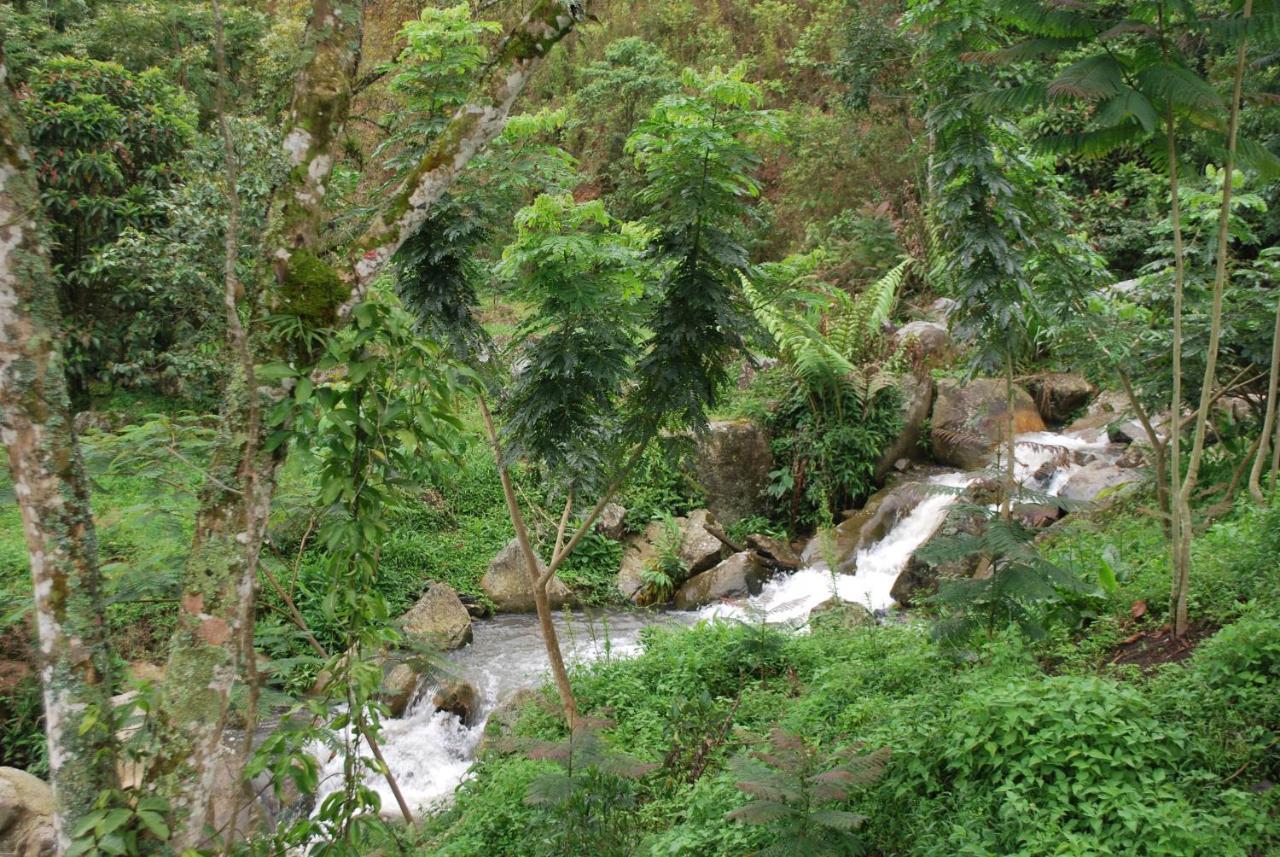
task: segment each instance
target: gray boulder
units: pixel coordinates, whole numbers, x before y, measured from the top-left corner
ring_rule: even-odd
[[[946,325],[937,321],[913,321],[898,329],[894,335],[894,342],[897,347],[904,348],[919,356],[924,362],[933,362],[945,357],[950,350],[951,344],[950,334]]]
[[[1140,474],[1133,469],[1120,467],[1114,464],[1098,461],[1089,464],[1070,475],[1060,494],[1066,499],[1081,503],[1092,503],[1104,499],[1110,499],[1127,494],[1136,489],[1142,478]]]
[[[1069,372],[1052,372],[1038,375],[1027,381],[1027,388],[1033,397],[1044,421],[1049,424],[1059,425],[1088,404],[1096,392],[1094,387],[1082,374]]]
[[[708,531],[707,527],[717,525],[709,510],[701,509],[693,512],[685,519],[680,519],[681,535],[677,556],[681,565],[687,575],[693,575],[711,568],[720,561],[723,548],[723,544]]]
[[[409,662],[386,661],[383,666],[383,677],[379,695],[393,717],[402,717],[412,702],[421,680],[421,673]]]
[[[433,582],[414,605],[401,617],[400,622],[405,634],[421,642],[437,646],[445,650],[457,649],[469,643],[472,638],[471,616],[455,591],[447,583]]]
[[[812,627],[846,630],[877,625],[875,617],[865,606],[833,597],[824,602],[810,612],[809,623]]]
[[[938,462],[966,469],[977,469],[990,463],[995,449],[1004,441],[1009,425],[1009,416],[1006,383],[1001,379],[981,378],[962,384],[952,379],[940,380],[937,385],[931,425],[931,441],[934,457]],[[1015,386],[1013,405],[1013,429],[1015,434],[1045,430],[1045,424],[1031,396],[1023,388]]]
[[[679,609],[690,610],[699,608],[724,598],[744,597],[761,592],[766,575],[764,568],[758,557],[750,551],[744,551],[733,555],[713,568],[691,578],[676,591],[675,606]]]
[[[16,768],[0,767],[0,855],[19,857],[52,857],[58,851],[53,821],[54,803],[51,787],[39,778]]]
[[[651,603],[652,598],[644,579],[644,571],[658,559],[660,547],[666,537],[666,527],[663,521],[651,521],[643,532],[629,539],[624,546],[624,551],[616,581],[616,586],[621,596],[641,606]]]
[[[708,432],[700,438],[697,455],[693,465],[694,478],[704,491],[708,508],[716,520],[728,524],[766,511],[766,488],[774,462],[768,437],[763,428],[748,420],[711,422]]]
[[[625,522],[628,509],[616,503],[609,503],[602,510],[594,526],[595,532],[609,539],[617,541],[622,539],[625,535]]]
[[[436,710],[448,712],[460,718],[465,725],[475,724],[479,711],[479,695],[475,687],[468,682],[461,680],[452,680],[446,682],[435,690],[432,697],[432,705]]]
[[[481,588],[492,601],[497,612],[508,613],[531,612],[536,609],[532,587],[524,557],[517,540],[513,538],[493,560],[481,581]],[[573,592],[557,578],[552,578],[547,589],[549,601],[553,609],[573,602]],[[546,567],[539,558],[539,569]]]

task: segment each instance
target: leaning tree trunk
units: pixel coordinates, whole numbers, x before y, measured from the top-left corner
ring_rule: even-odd
[[[1262,504],[1266,499],[1261,486],[1261,479],[1267,460],[1277,413],[1277,396],[1280,391],[1280,300],[1277,300],[1272,351],[1269,372],[1269,380],[1265,414],[1256,457],[1251,468],[1248,484],[1249,491],[1255,502]]]
[[[49,766],[55,801],[55,823],[60,851],[70,844],[70,831],[102,790],[115,784],[110,704],[111,664],[106,639],[100,576],[87,484],[73,428],[62,352],[56,284],[50,261],[31,149],[7,80],[7,67],[0,47],[0,435],[8,453],[10,472],[22,517],[34,592],[40,676],[44,695]]]

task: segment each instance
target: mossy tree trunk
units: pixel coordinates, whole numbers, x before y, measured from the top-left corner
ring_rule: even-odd
[[[61,322],[30,144],[8,82],[6,65],[0,48],[0,410],[0,435],[6,448],[28,548],[35,603],[39,669],[45,704],[49,766],[56,807],[55,820],[60,851],[70,845],[69,830],[91,807],[100,790],[114,784],[113,737],[110,725],[111,661],[107,647],[99,565],[87,483],[73,429],[60,334]]]
[[[101,790],[115,785],[111,730],[84,727],[91,717],[106,727],[111,683],[96,551],[87,487],[71,422],[59,338],[60,325],[29,151],[7,85],[0,106],[0,321],[4,329],[0,374],[4,436],[26,528],[34,583],[59,830],[62,838]],[[270,313],[295,315],[308,331],[335,326],[474,155],[497,135],[541,58],[576,24],[560,0],[539,0],[502,44],[476,102],[463,107],[362,239],[354,263],[339,270],[326,261],[324,194],[347,115],[361,50],[360,3],[319,0],[312,5],[304,52],[307,62],[296,83],[283,143],[292,169],[276,196],[272,229],[264,248],[276,280],[261,302]],[[191,554],[183,572],[178,624],[155,718],[167,730],[166,755],[149,770],[150,787],[171,799],[175,850],[203,843],[213,801],[213,783],[233,688],[251,672],[256,571],[283,448],[270,452],[249,414],[292,392],[286,386],[258,387],[242,365],[233,365],[218,438],[200,497]],[[305,367],[313,357],[277,340],[253,342],[259,360],[288,360]]]

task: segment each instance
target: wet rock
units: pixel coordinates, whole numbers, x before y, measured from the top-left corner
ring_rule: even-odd
[[[663,561],[665,552],[673,552],[673,567],[665,569],[676,587],[694,575],[710,569],[721,560],[724,545],[706,529],[716,524],[707,509],[693,511],[689,516],[650,522],[643,532],[627,541],[616,582],[617,589],[624,597],[639,605],[652,604],[659,600],[645,582],[645,572]]]
[[[466,725],[473,725],[479,712],[479,696],[475,687],[468,682],[461,680],[448,681],[434,691],[432,698],[432,704],[435,709],[455,715]]]
[[[471,617],[466,607],[451,586],[441,582],[432,582],[414,605],[399,620],[405,634],[421,643],[436,646],[444,650],[457,649],[469,643],[472,638]]]
[[[657,561],[661,545],[667,536],[666,527],[664,521],[651,521],[643,532],[629,539],[626,543],[615,585],[622,597],[642,606],[652,603],[652,594],[648,589],[644,577],[645,571]]]
[[[1056,505],[1048,504],[1040,504],[1020,503],[1014,505],[1013,516],[1028,528],[1036,529],[1048,526],[1062,517],[1062,509]]]
[[[716,526],[716,521],[707,508],[693,511],[686,519],[680,519],[681,538],[677,556],[687,575],[693,575],[711,568],[720,561],[723,548],[722,542],[708,531],[707,526]]]
[[[493,603],[496,612],[505,613],[532,612],[536,609],[531,582],[523,554],[516,539],[512,539],[493,560],[481,581],[481,588]],[[553,610],[573,601],[573,593],[559,578],[552,578],[547,589],[549,600]],[[544,570],[545,566],[539,558],[539,568]]]
[[[812,627],[833,629],[850,630],[855,628],[873,626],[877,624],[875,617],[867,608],[860,604],[845,601],[833,597],[812,610],[809,616],[809,623]]]
[[[708,433],[700,438],[698,451],[693,467],[695,479],[705,494],[708,508],[716,520],[726,524],[766,512],[766,491],[770,472],[773,468],[773,458],[768,437],[763,428],[748,420],[711,422]]]
[[[628,509],[616,503],[609,503],[602,509],[601,513],[594,526],[595,532],[609,539],[617,541],[622,539],[625,535],[625,522]]]
[[[907,349],[917,354],[926,362],[934,362],[943,359],[950,352],[951,342],[950,335],[946,324],[935,321],[913,321],[898,329],[894,336],[894,342],[897,347]]]
[[[1105,462],[1094,462],[1071,474],[1060,494],[1063,498],[1080,503],[1090,503],[1112,499],[1130,493],[1138,487],[1142,477],[1132,469]]]
[[[1093,385],[1081,374],[1066,372],[1041,373],[1027,381],[1027,389],[1033,397],[1042,417],[1047,424],[1060,425],[1089,403],[1096,391]]]
[[[746,597],[760,592],[766,576],[763,565],[753,552],[743,551],[728,558],[712,569],[692,577],[676,592],[675,605],[678,609],[693,610],[725,598]]]
[[[764,534],[749,534],[745,540],[748,547],[760,554],[766,561],[784,568],[794,569],[800,567],[802,563],[800,554],[795,551],[790,544],[783,541]]]
[[[473,619],[490,617],[493,613],[491,606],[483,600],[473,595],[467,594],[460,594],[459,598],[468,612],[469,616]]]
[[[890,594],[896,603],[903,607],[915,607],[936,592],[940,580],[971,577],[980,564],[980,558],[976,556],[967,556],[937,564],[925,561],[920,555],[921,551],[934,540],[953,537],[962,533],[979,534],[985,525],[985,519],[978,513],[952,513],[943,524],[908,561],[891,588]]]
[[[1095,397],[1083,415],[1072,422],[1064,429],[1065,433],[1093,442],[1101,441],[1110,435],[1109,428],[1136,419],[1123,392],[1113,391],[1104,391]]]
[[[73,420],[73,427],[76,434],[81,435],[91,432],[110,433],[118,431],[128,423],[127,419],[123,413],[86,410],[75,413]]]
[[[384,666],[384,673],[380,693],[381,699],[388,709],[392,717],[402,717],[413,700],[421,679],[421,674],[409,662],[387,662]]]
[[[41,779],[16,768],[0,767],[0,855],[19,857],[52,857],[58,851],[53,823],[54,802],[51,788]]]
[[[899,460],[909,461],[921,454],[920,442],[925,425],[929,418],[934,399],[934,384],[930,377],[919,378],[911,374],[903,374],[896,382],[901,394],[901,406],[902,430],[883,451],[875,467],[874,477],[878,483],[895,468]]]
[[[935,461],[967,469],[976,469],[987,465],[1007,432],[1009,423],[1006,383],[1001,379],[981,378],[962,384],[950,378],[937,382],[931,422],[931,442]],[[1030,395],[1023,388],[1014,386],[1013,431],[1017,434],[1045,430],[1045,424]]]

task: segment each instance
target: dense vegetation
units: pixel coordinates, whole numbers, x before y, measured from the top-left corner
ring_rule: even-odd
[[[0,3],[0,406],[8,463],[0,485],[0,762],[51,781],[58,850],[69,854],[272,853],[484,855],[1009,854],[1280,854],[1280,364],[1280,10],[1272,0],[1128,4],[1026,0],[660,0],[270,3],[248,0],[17,2]],[[746,419],[767,430],[771,465],[756,509],[716,533],[735,552],[750,539],[830,546],[842,524],[900,470],[976,438],[911,415],[921,389],[994,378],[1008,414],[991,439],[993,459],[919,558],[944,578],[905,609],[872,619],[849,605],[816,611],[801,629],[748,620],[646,630],[640,655],[564,664],[549,589],[567,583],[582,607],[624,610],[670,601],[682,580],[680,522],[710,503],[700,474],[711,422]],[[494,723],[452,804],[407,807],[381,757],[392,663],[447,677],[441,659],[397,621],[434,584],[447,584],[477,616],[496,606],[482,576],[508,546],[528,571],[551,683]],[[1133,489],[1074,504],[1016,482],[1015,397],[1054,373],[1073,373],[1120,407],[1105,430],[1130,432]],[[619,588],[626,555],[657,530],[637,598]],[[252,789],[288,806],[269,825],[228,811]],[[316,781],[333,751],[346,759],[336,791]],[[621,538],[601,526],[609,503],[628,509]],[[369,784],[387,780],[399,806],[385,805]],[[942,347],[898,332],[943,330]]]

